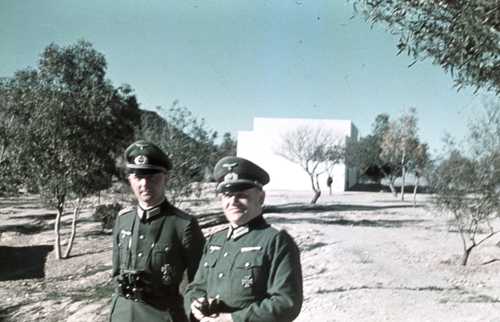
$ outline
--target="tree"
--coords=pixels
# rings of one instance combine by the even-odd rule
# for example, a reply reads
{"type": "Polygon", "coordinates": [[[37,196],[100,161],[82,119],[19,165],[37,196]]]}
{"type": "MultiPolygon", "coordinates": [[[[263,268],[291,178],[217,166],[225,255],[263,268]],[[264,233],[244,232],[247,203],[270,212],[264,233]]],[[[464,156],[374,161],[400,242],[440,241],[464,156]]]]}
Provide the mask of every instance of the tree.
{"type": "Polygon", "coordinates": [[[461,264],[466,266],[472,250],[499,232],[492,224],[492,220],[500,215],[500,113],[498,104],[494,106],[486,107],[486,115],[476,120],[471,124],[468,143],[470,156],[465,156],[452,141],[448,143],[450,151],[437,168],[432,179],[432,185],[436,195],[434,202],[437,207],[452,215],[462,241],[463,253],[461,264]]]}
{"type": "Polygon", "coordinates": [[[45,48],[40,57],[38,69],[28,69],[17,72],[8,84],[7,89],[13,102],[6,113],[11,117],[16,127],[23,128],[22,133],[13,138],[12,151],[18,155],[18,160],[26,171],[25,184],[37,186],[44,202],[56,208],[57,212],[55,223],[55,249],[57,258],[68,258],[76,232],[76,223],[83,197],[111,186],[111,176],[118,173],[114,164],[117,157],[134,136],[133,126],[138,120],[138,105],[128,86],[115,88],[105,78],[106,63],[104,56],[95,50],[89,42],[80,41],[73,45],[62,47],[52,44],[45,48]],[[65,207],[71,199],[75,200],[73,212],[71,235],[64,255],[61,255],[60,226],[65,207]]]}
{"type": "Polygon", "coordinates": [[[216,161],[216,147],[214,143],[217,133],[206,126],[204,119],[198,119],[185,107],[180,107],[177,99],[168,110],[161,107],[157,107],[158,114],[154,112],[143,113],[140,129],[137,132],[136,139],[145,139],[155,143],[164,150],[171,159],[173,164],[173,168],[170,172],[167,184],[167,190],[173,203],[179,202],[180,198],[188,195],[192,193],[192,183],[202,181],[213,167],[216,161]]]}
{"type": "Polygon", "coordinates": [[[436,0],[426,1],[404,0],[354,0],[355,10],[359,11],[372,23],[382,23],[393,33],[399,36],[398,54],[405,52],[416,61],[428,58],[435,64],[440,66],[452,75],[458,88],[465,85],[495,91],[498,95],[500,91],[500,48],[498,44],[500,40],[500,3],[496,0],[436,0]]]}
{"type": "MultiPolygon", "coordinates": [[[[380,157],[383,161],[384,164],[390,164],[393,168],[398,170],[389,176],[391,190],[393,188],[396,177],[395,173],[401,172],[401,177],[402,181],[401,188],[401,200],[404,200],[405,180],[410,161],[415,158],[414,154],[419,143],[417,135],[417,120],[415,108],[410,108],[407,112],[403,113],[400,118],[390,123],[388,129],[384,132],[381,147],[380,157]]],[[[392,192],[396,195],[395,190],[392,192]]]]}
{"type": "MultiPolygon", "coordinates": [[[[385,133],[389,130],[389,116],[386,114],[378,114],[372,126],[372,133],[356,141],[354,140],[346,140],[346,164],[359,169],[361,175],[369,178],[378,183],[384,178],[390,178],[397,175],[397,171],[390,164],[385,162],[381,157],[382,147],[381,147],[385,133]]],[[[395,193],[395,189],[393,183],[394,180],[389,180],[390,189],[395,193]]]]}
{"type": "Polygon", "coordinates": [[[309,176],[312,189],[314,193],[310,203],[315,205],[321,194],[321,189],[318,181],[319,175],[327,171],[330,167],[344,159],[345,152],[338,139],[333,132],[319,127],[315,127],[303,126],[285,133],[282,137],[281,145],[276,148],[275,153],[294,163],[298,164],[309,176]]]}
{"type": "Polygon", "coordinates": [[[0,194],[4,194],[17,193],[22,180],[22,172],[19,166],[18,155],[15,151],[15,145],[16,137],[20,133],[14,123],[14,115],[11,114],[15,101],[10,89],[12,85],[13,81],[9,79],[2,79],[0,82],[0,176],[2,179],[0,182],[0,194]]]}
{"type": "Polygon", "coordinates": [[[237,143],[236,141],[229,132],[227,132],[223,134],[222,141],[219,145],[218,148],[218,156],[217,160],[225,156],[236,156],[237,143]]]}
{"type": "Polygon", "coordinates": [[[416,197],[421,177],[428,177],[432,170],[432,162],[428,150],[428,145],[425,143],[419,143],[413,152],[413,159],[409,163],[409,168],[415,175],[415,182],[413,196],[414,205],[416,205],[416,197]]]}

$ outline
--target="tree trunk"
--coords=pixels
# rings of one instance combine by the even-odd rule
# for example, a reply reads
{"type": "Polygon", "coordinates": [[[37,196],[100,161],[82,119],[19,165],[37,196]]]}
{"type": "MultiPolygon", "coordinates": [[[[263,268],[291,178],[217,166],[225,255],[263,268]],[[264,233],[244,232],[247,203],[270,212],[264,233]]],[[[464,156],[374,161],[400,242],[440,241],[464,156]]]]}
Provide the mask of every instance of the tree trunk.
{"type": "Polygon", "coordinates": [[[54,246],[56,254],[56,259],[61,259],[61,254],[60,233],[60,229],[61,219],[63,211],[63,207],[61,203],[59,203],[57,209],[57,215],[55,221],[54,227],[55,239],[54,246]]]}
{"type": "Polygon", "coordinates": [[[316,203],[319,198],[321,194],[321,190],[319,188],[319,184],[317,183],[318,175],[316,175],[316,182],[313,174],[309,174],[310,177],[312,189],[314,193],[313,197],[310,202],[310,204],[316,204],[316,203]]]}
{"type": "Polygon", "coordinates": [[[401,191],[401,201],[404,201],[404,196],[405,190],[404,192],[405,186],[405,180],[406,170],[404,166],[402,168],[402,174],[401,191]]]}
{"type": "Polygon", "coordinates": [[[397,198],[397,192],[394,185],[394,178],[391,177],[389,180],[389,187],[391,191],[395,198],[397,198]]]}
{"type": "Polygon", "coordinates": [[[466,266],[471,252],[474,247],[474,245],[465,249],[463,254],[462,257],[461,261],[461,265],[466,266]]]}
{"type": "Polygon", "coordinates": [[[321,194],[321,191],[317,190],[319,191],[314,191],[314,195],[311,201],[309,202],[312,204],[316,204],[316,203],[319,198],[321,194]]]}
{"type": "Polygon", "coordinates": [[[417,175],[414,188],[413,195],[414,206],[416,206],[416,199],[417,193],[419,182],[419,178],[417,175]]]}
{"type": "Polygon", "coordinates": [[[70,254],[72,248],[76,233],[76,223],[80,210],[81,203],[81,199],[79,198],[77,202],[77,206],[75,208],[73,212],[72,225],[70,238],[68,242],[66,250],[64,255],[63,258],[64,259],[68,258],[70,254]]]}

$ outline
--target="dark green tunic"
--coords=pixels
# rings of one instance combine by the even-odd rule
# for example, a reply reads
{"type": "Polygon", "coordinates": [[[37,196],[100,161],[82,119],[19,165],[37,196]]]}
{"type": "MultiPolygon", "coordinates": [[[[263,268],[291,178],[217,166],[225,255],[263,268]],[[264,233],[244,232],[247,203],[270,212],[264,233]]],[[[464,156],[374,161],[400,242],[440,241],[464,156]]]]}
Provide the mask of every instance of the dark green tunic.
{"type": "Polygon", "coordinates": [[[179,293],[179,285],[183,277],[183,272],[187,270],[188,281],[191,281],[197,269],[204,243],[204,238],[195,218],[181,211],[165,201],[157,208],[148,211],[148,215],[144,214],[142,221],[138,214],[138,209],[134,207],[121,212],[116,221],[113,233],[113,269],[112,274],[117,284],[116,290],[112,300],[111,321],[186,321],[182,305],[182,297],[179,293]],[[118,283],[119,277],[131,272],[140,272],[144,277],[146,287],[141,292],[139,298],[135,300],[125,293],[118,283]]]}
{"type": "Polygon", "coordinates": [[[219,299],[218,312],[231,312],[234,322],[284,322],[291,321],[297,317],[300,311],[303,300],[302,276],[299,251],[297,245],[289,234],[282,230],[278,230],[272,227],[260,216],[253,220],[247,225],[234,229],[229,228],[216,233],[210,237],[205,246],[199,269],[193,281],[188,287],[185,294],[185,309],[190,315],[190,306],[193,300],[205,296],[219,299]]]}

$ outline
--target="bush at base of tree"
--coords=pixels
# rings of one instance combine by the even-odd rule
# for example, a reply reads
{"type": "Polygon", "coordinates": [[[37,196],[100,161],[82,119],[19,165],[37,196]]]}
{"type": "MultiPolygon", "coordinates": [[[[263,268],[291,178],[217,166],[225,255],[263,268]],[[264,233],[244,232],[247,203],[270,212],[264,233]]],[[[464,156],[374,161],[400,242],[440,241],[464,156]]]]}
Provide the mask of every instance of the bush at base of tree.
{"type": "Polygon", "coordinates": [[[103,229],[112,229],[119,211],[122,209],[122,205],[118,203],[114,203],[112,204],[100,205],[96,207],[95,211],[92,215],[93,219],[98,222],[101,222],[103,229]]]}

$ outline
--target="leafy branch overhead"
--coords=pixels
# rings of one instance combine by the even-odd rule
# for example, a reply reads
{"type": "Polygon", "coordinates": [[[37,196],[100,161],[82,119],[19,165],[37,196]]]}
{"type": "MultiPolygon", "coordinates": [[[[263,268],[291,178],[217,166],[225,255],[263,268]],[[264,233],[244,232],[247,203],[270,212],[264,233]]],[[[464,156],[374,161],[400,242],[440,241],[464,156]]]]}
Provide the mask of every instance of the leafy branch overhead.
{"type": "Polygon", "coordinates": [[[498,95],[500,91],[500,2],[495,0],[353,0],[355,9],[360,12],[372,23],[382,23],[393,33],[399,36],[398,53],[406,53],[414,59],[414,63],[423,59],[431,59],[434,64],[440,65],[443,69],[451,74],[458,89],[464,86],[471,86],[476,89],[482,89],[494,91],[498,95]]]}

